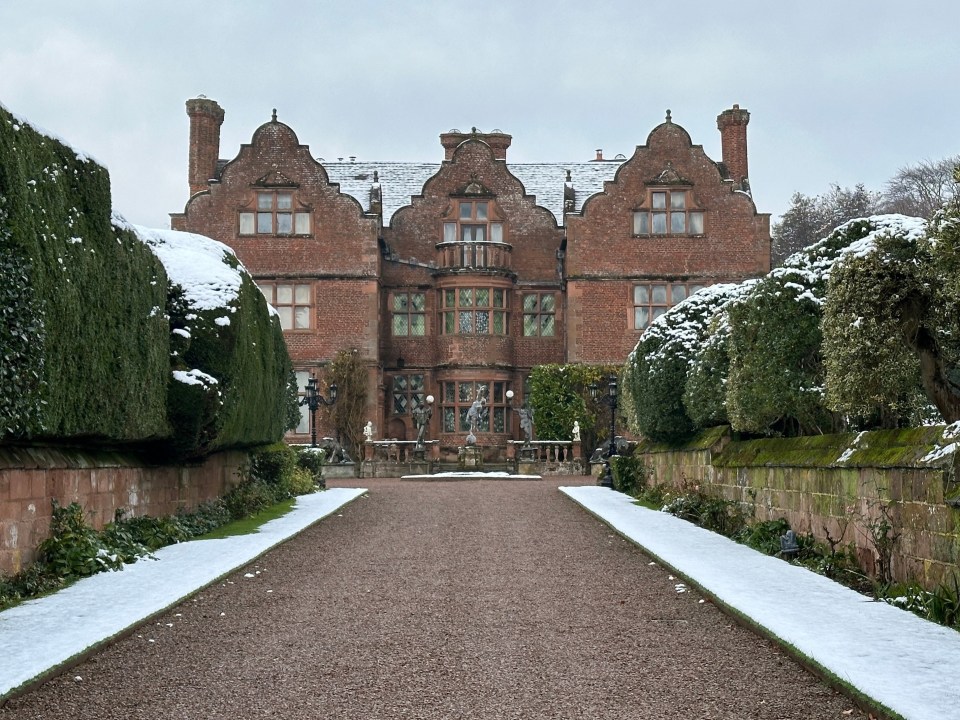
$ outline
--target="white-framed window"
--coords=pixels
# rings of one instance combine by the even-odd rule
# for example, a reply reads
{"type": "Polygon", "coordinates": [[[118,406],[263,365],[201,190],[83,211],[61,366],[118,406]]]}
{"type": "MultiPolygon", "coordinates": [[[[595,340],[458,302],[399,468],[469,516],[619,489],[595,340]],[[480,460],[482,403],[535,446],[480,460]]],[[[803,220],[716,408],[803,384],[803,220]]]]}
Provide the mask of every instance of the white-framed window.
{"type": "Polygon", "coordinates": [[[682,189],[660,189],[651,191],[642,206],[633,212],[633,236],[704,235],[704,212],[700,209],[693,207],[689,191],[682,189]]]}
{"type": "Polygon", "coordinates": [[[633,289],[634,323],[634,329],[641,331],[645,329],[658,317],[665,313],[667,309],[677,304],[695,292],[707,286],[703,283],[661,282],[652,282],[635,285],[633,289]]]}

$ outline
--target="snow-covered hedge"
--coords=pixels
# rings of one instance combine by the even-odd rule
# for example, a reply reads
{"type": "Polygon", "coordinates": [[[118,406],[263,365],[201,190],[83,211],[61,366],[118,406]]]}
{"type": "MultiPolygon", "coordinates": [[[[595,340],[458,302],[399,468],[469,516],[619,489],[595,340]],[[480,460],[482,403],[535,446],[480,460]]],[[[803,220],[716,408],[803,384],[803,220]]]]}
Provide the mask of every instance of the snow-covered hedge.
{"type": "Polygon", "coordinates": [[[734,284],[717,284],[697,292],[656,319],[644,333],[628,360],[625,373],[625,384],[628,388],[633,408],[632,418],[640,432],[651,439],[662,440],[689,435],[694,431],[696,424],[688,413],[684,403],[684,394],[690,369],[709,335],[711,321],[721,307],[736,293],[739,286],[734,284]]]}
{"type": "Polygon", "coordinates": [[[917,218],[890,215],[870,219],[869,232],[848,248],[834,266],[823,316],[823,351],[826,373],[826,403],[833,410],[858,419],[861,424],[880,426],[915,425],[931,419],[930,404],[921,391],[919,358],[907,348],[901,328],[903,305],[916,301],[926,307],[933,305],[932,292],[939,283],[931,278],[929,271],[933,263],[925,222],[917,218]]]}
{"type": "Polygon", "coordinates": [[[289,393],[290,362],[279,326],[260,293],[229,248],[202,236],[134,227],[112,213],[108,171],[48,133],[35,129],[0,106],[0,293],[2,302],[0,329],[0,442],[49,442],[129,448],[172,459],[195,458],[219,448],[259,445],[280,439],[287,424],[292,399],[289,393]]]}
{"type": "MultiPolygon", "coordinates": [[[[929,405],[920,393],[919,363],[904,338],[909,330],[904,306],[934,308],[920,320],[949,364],[960,352],[956,307],[960,307],[960,292],[933,291],[938,288],[960,287],[947,270],[949,257],[960,263],[948,234],[941,229],[935,240],[926,240],[926,224],[917,218],[891,215],[854,220],[841,226],[819,242],[795,254],[763,278],[734,286],[716,286],[700,291],[667,312],[646,331],[628,361],[627,376],[636,430],[655,440],[680,440],[703,428],[728,422],[735,431],[761,435],[814,434],[852,427],[895,427],[930,419],[929,405]]],[[[948,230],[960,225],[941,222],[948,230]]]]}
{"type": "Polygon", "coordinates": [[[108,172],[92,160],[0,107],[0,196],[3,200],[0,228],[2,263],[0,286],[11,305],[3,304],[6,321],[0,327],[0,377],[4,384],[0,414],[0,438],[85,438],[92,442],[122,444],[170,435],[166,414],[169,330],[165,317],[166,277],[161,262],[132,235],[115,236],[110,223],[111,201],[108,172]]]}

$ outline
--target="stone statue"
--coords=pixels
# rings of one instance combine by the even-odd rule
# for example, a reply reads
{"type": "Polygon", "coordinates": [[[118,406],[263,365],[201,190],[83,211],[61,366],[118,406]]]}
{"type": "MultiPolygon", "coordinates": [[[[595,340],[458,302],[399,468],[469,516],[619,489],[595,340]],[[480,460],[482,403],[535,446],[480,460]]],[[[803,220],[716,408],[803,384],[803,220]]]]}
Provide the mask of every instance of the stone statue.
{"type": "Polygon", "coordinates": [[[581,432],[579,422],[575,421],[572,431],[572,440],[575,442],[581,442],[581,432]]]}
{"type": "Polygon", "coordinates": [[[412,414],[417,431],[417,448],[423,448],[426,433],[433,410],[432,405],[421,405],[412,411],[412,414]]]}
{"type": "Polygon", "coordinates": [[[467,413],[467,421],[469,425],[470,435],[474,434],[485,415],[486,398],[484,394],[484,387],[478,389],[476,397],[467,413]]]}
{"type": "Polygon", "coordinates": [[[327,464],[341,464],[352,463],[353,461],[339,442],[335,438],[329,437],[324,437],[318,445],[324,450],[327,464]]]}
{"type": "Polygon", "coordinates": [[[363,431],[366,441],[371,441],[373,436],[373,425],[372,421],[368,421],[364,427],[363,431]]]}
{"type": "Polygon", "coordinates": [[[534,413],[531,408],[524,407],[517,410],[520,420],[520,426],[525,436],[525,440],[528,444],[532,438],[533,432],[533,419],[534,413]]]}

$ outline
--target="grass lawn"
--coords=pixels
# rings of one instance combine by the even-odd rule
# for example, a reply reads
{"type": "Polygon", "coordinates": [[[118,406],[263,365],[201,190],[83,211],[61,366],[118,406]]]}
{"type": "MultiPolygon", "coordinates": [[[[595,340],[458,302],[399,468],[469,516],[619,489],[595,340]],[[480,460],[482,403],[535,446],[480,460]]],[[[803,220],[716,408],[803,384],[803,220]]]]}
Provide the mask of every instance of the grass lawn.
{"type": "Polygon", "coordinates": [[[234,521],[222,526],[207,534],[197,537],[198,540],[213,539],[219,539],[228,537],[253,533],[262,525],[269,521],[287,514],[293,508],[296,498],[291,498],[266,509],[252,517],[234,521]]]}

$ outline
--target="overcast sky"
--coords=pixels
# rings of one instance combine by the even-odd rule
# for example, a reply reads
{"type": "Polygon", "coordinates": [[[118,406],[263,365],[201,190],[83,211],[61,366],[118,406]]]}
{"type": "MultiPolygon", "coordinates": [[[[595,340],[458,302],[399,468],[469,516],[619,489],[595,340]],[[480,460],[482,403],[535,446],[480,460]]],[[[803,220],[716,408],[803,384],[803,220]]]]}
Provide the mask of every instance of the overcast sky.
{"type": "Polygon", "coordinates": [[[517,162],[590,160],[599,147],[607,157],[632,154],[669,110],[712,159],[721,159],[717,114],[736,103],[752,113],[748,133],[750,179],[758,211],[781,215],[794,192],[821,195],[833,183],[879,190],[903,166],[960,153],[960,4],[955,0],[892,2],[885,0],[688,0],[680,4],[639,0],[525,0],[478,3],[387,0],[310,1],[224,0],[4,0],[0,5],[0,103],[96,158],[110,169],[115,209],[137,224],[168,228],[168,213],[182,211],[188,193],[186,100],[201,94],[218,101],[226,113],[219,156],[232,159],[274,109],[317,157],[440,162],[439,134],[453,128],[499,129],[514,136],[508,159],[517,162]]]}

